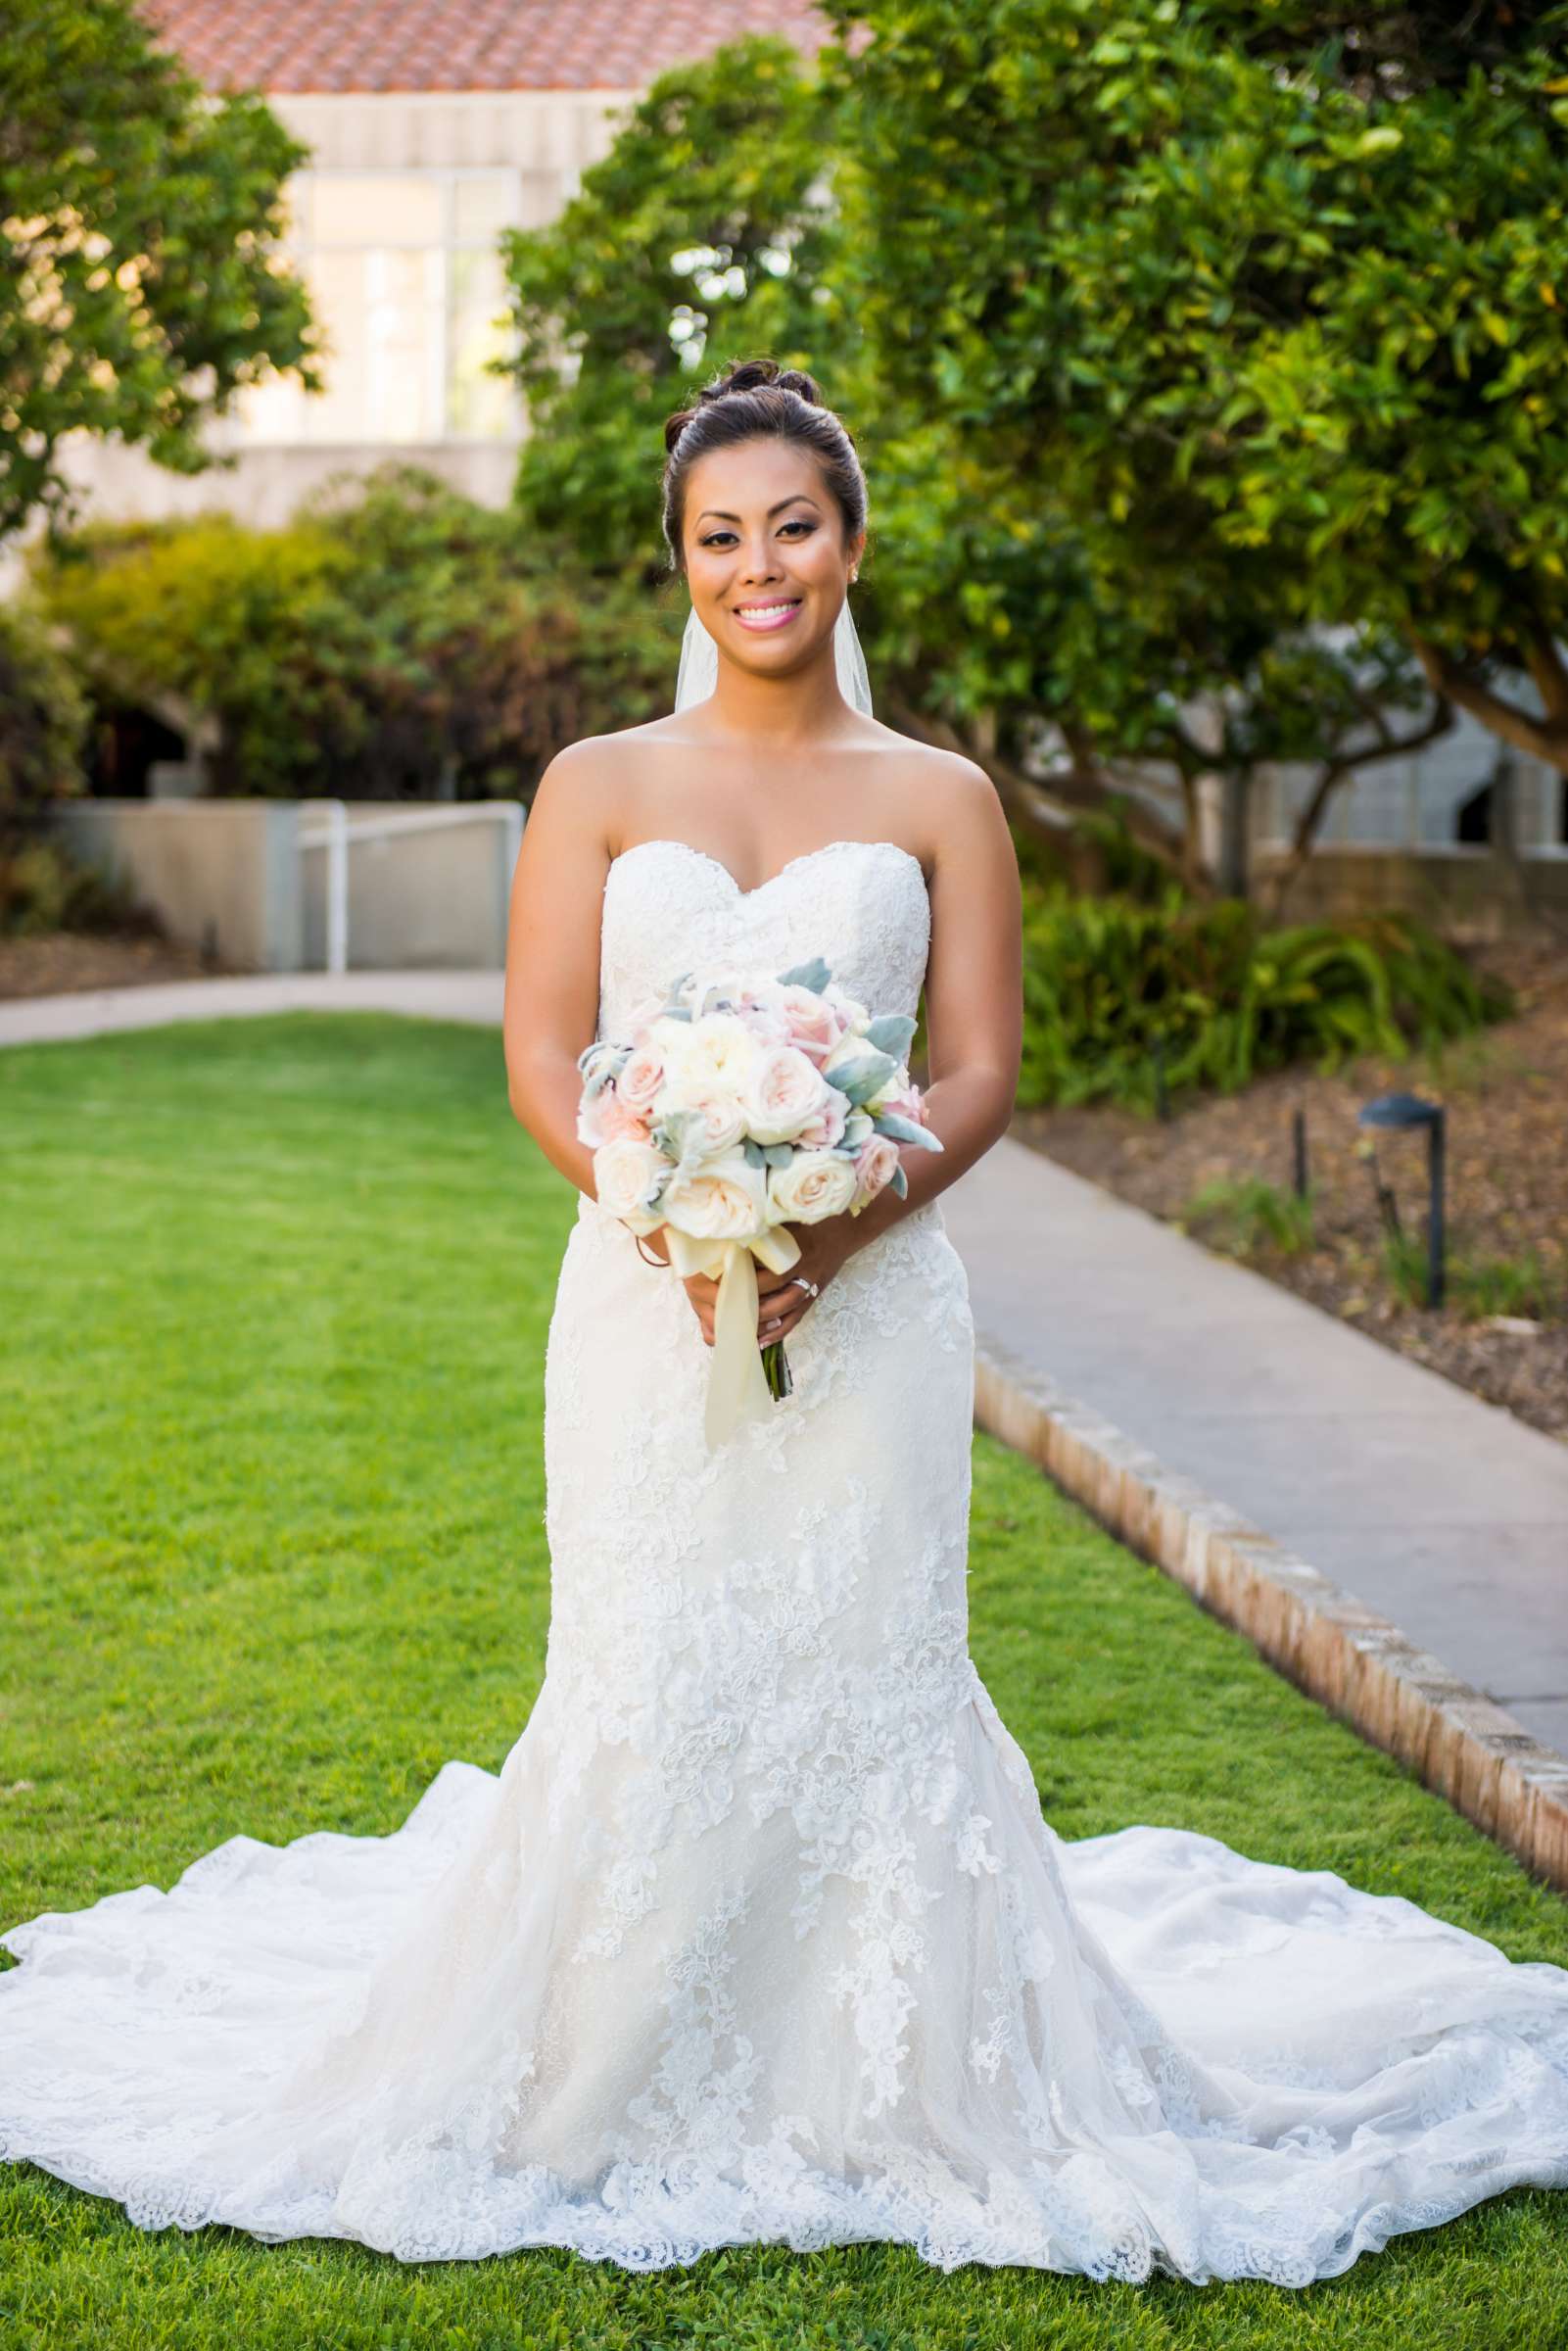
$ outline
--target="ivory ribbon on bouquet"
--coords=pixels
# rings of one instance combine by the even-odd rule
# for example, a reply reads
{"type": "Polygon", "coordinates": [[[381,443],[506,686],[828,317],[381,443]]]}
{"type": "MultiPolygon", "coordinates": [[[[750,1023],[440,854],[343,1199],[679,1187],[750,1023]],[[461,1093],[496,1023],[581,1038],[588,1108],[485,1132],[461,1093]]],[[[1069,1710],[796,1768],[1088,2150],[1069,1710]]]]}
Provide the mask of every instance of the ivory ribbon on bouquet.
{"type": "Polygon", "coordinates": [[[714,1337],[705,1407],[704,1431],[709,1451],[716,1449],[736,1427],[746,1421],[766,1417],[776,1407],[762,1364],[758,1330],[759,1300],[756,1260],[778,1273],[786,1271],[801,1256],[800,1245],[786,1225],[777,1225],[743,1240],[697,1239],[666,1224],[670,1262],[683,1280],[697,1272],[719,1279],[714,1320],[714,1337]]]}

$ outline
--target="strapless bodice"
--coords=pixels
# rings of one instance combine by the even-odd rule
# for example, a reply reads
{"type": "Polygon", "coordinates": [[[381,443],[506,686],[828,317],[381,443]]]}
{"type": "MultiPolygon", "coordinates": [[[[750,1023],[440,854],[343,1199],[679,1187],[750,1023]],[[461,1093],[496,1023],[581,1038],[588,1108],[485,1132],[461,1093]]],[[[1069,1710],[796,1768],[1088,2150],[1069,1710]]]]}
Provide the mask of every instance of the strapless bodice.
{"type": "Polygon", "coordinates": [[[836,984],[877,1013],[916,1014],[927,961],[931,912],[922,865],[912,853],[888,840],[838,840],[794,858],[754,889],[743,890],[721,862],[681,840],[645,840],[611,860],[603,894],[597,1036],[625,1036],[635,1008],[688,970],[709,963],[782,970],[821,953],[836,984]]]}

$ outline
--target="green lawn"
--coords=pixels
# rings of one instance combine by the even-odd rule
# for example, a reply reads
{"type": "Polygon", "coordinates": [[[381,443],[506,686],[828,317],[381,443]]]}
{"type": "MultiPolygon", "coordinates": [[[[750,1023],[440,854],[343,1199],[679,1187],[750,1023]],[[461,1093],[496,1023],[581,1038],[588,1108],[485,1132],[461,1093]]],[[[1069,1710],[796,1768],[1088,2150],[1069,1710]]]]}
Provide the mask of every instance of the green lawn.
{"type": "MultiPolygon", "coordinates": [[[[289,1014],[0,1052],[0,1870],[4,1924],[146,1881],[166,1885],[193,1856],[240,1830],[279,1843],[315,1828],[388,1832],[450,1755],[498,1768],[525,1721],[542,1674],[547,1587],[540,1436],[544,1329],[576,1197],[508,1115],[497,1033],[377,1015],[289,1014]]],[[[904,2248],[730,2250],[689,2270],[635,2277],[553,2250],[416,2269],[335,2240],[263,2246],[231,2231],[139,2232],[117,2207],[24,2166],[0,2166],[0,2345],[481,2351],[546,2346],[842,2346],[860,2351],[1263,2345],[1560,2351],[1568,2341],[1568,2196],[1517,2190],[1307,2291],[1158,2280],[1136,2289],[1021,2270],[934,2272],[904,2248]]],[[[1391,1762],[1267,1671],[1245,1646],[991,1439],[975,1437],[972,1647],[998,1707],[1031,1758],[1050,1818],[1069,1837],[1141,1820],[1196,1826],[1252,1852],[1406,1895],[1524,1957],[1568,1964],[1568,1908],[1391,1762]]]]}

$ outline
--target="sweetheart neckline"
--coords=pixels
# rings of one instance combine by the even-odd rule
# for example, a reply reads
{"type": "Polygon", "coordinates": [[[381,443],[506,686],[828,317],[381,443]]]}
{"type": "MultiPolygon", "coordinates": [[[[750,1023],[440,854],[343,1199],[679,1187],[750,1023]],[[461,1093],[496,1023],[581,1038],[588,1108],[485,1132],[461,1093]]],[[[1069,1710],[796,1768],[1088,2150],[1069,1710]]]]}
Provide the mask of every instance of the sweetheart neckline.
{"type": "Polygon", "coordinates": [[[605,880],[619,863],[641,850],[656,847],[674,847],[712,867],[729,882],[738,903],[761,895],[796,869],[835,850],[853,847],[890,849],[914,866],[928,893],[924,868],[919,858],[898,843],[885,840],[867,840],[848,839],[832,841],[796,855],[753,888],[744,888],[724,862],[706,851],[673,837],[652,837],[617,853],[610,861],[605,880]]]}

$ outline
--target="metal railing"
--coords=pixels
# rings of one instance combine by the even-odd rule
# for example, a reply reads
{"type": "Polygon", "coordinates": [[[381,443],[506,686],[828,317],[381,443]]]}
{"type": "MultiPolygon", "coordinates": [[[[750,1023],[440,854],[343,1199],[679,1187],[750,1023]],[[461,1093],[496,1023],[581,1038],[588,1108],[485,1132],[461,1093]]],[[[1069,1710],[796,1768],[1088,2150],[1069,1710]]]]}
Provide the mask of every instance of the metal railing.
{"type": "Polygon", "coordinates": [[[327,850],[327,971],[339,975],[349,969],[349,851],[356,843],[476,822],[500,822],[506,833],[506,871],[509,877],[515,865],[522,835],[523,809],[515,800],[476,801],[411,809],[407,812],[350,819],[348,802],[330,797],[302,802],[302,807],[325,812],[316,823],[302,821],[296,838],[300,851],[323,847],[327,850]]]}

